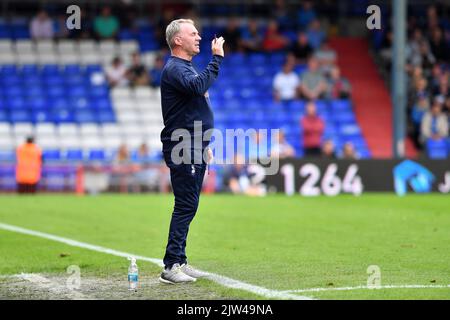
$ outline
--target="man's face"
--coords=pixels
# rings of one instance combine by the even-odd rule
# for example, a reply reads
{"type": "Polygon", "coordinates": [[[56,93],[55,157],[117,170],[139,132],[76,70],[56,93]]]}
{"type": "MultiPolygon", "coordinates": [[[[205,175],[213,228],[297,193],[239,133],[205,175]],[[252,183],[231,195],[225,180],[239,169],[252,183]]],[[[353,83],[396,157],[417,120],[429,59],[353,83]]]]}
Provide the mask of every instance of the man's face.
{"type": "Polygon", "coordinates": [[[315,116],[316,114],[316,108],[314,104],[312,103],[308,103],[306,107],[306,112],[308,116],[315,116]]]}
{"type": "Polygon", "coordinates": [[[181,47],[188,55],[193,56],[197,55],[200,51],[200,42],[201,38],[195,26],[189,23],[182,23],[181,26],[181,30],[177,36],[178,40],[177,44],[181,46],[181,47]]]}

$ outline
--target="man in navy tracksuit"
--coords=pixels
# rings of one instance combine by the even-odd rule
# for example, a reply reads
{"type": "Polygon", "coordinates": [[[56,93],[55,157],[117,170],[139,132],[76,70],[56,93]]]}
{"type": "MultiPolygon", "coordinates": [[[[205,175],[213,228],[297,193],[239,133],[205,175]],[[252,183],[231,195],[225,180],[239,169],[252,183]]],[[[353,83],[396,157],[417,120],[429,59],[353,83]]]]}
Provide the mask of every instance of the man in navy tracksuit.
{"type": "Polygon", "coordinates": [[[192,21],[184,19],[171,21],[166,30],[166,39],[171,51],[171,55],[162,72],[161,83],[162,112],[165,126],[161,133],[161,140],[163,144],[163,152],[165,161],[170,170],[172,188],[175,198],[175,203],[170,225],[168,241],[163,262],[165,266],[159,280],[165,283],[174,283],[191,282],[205,274],[188,265],[185,250],[189,226],[197,210],[204,176],[207,164],[212,158],[212,153],[207,148],[210,141],[203,141],[202,137],[206,131],[213,128],[213,115],[211,110],[207,91],[218,75],[219,67],[224,55],[223,48],[224,39],[221,37],[212,41],[212,49],[213,57],[204,71],[198,73],[191,64],[192,57],[200,52],[199,45],[201,38],[192,21]],[[178,133],[180,128],[189,133],[188,142],[184,135],[182,139],[178,133]],[[186,147],[179,152],[180,142],[186,147]],[[200,139],[198,143],[194,143],[194,139],[200,139]],[[207,155],[205,160],[203,154],[207,155]]]}

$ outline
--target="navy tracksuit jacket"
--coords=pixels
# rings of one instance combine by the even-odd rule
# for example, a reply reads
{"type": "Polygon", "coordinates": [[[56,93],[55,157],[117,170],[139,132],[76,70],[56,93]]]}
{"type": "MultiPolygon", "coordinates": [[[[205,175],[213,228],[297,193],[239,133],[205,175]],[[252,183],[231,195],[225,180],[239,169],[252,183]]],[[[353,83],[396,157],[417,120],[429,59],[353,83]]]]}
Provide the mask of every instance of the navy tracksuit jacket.
{"type": "Polygon", "coordinates": [[[163,261],[166,268],[171,268],[173,264],[178,263],[182,264],[187,262],[185,253],[186,241],[190,223],[194,217],[198,207],[200,194],[206,168],[206,164],[202,159],[198,165],[194,160],[194,154],[201,156],[209,141],[203,141],[199,148],[194,149],[194,121],[202,121],[201,130],[195,130],[202,133],[214,127],[214,121],[207,91],[218,75],[219,67],[223,57],[214,55],[205,70],[198,74],[190,61],[171,56],[163,69],[161,77],[161,89],[162,111],[165,126],[161,133],[161,140],[163,144],[163,152],[165,161],[170,170],[171,182],[175,200],[174,210],[172,214],[166,251],[163,261]],[[175,164],[171,158],[172,149],[181,141],[171,141],[172,132],[177,129],[185,129],[189,131],[192,137],[191,146],[191,161],[187,163],[175,164]]]}

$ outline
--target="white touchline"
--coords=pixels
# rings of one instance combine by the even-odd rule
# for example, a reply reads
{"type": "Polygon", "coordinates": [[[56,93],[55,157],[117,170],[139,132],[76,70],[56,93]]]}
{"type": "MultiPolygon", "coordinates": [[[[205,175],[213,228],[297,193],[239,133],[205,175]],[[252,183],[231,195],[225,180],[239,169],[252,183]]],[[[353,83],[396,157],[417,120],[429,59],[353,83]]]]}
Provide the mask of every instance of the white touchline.
{"type": "MultiPolygon", "coordinates": [[[[0,229],[39,237],[55,241],[76,247],[82,248],[126,258],[133,256],[138,260],[150,262],[162,267],[164,266],[161,259],[152,258],[136,255],[131,253],[123,252],[74,240],[50,234],[32,230],[19,227],[7,224],[0,223],[0,229]]],[[[205,272],[207,274],[206,278],[226,287],[245,291],[259,295],[267,298],[280,299],[303,300],[312,300],[312,297],[301,296],[287,292],[269,289],[239,281],[234,279],[213,273],[205,272]]]]}
{"type": "Polygon", "coordinates": [[[321,288],[316,288],[300,289],[281,291],[287,293],[294,293],[313,292],[336,291],[364,290],[395,289],[412,289],[435,288],[450,288],[450,284],[448,285],[384,285],[377,287],[360,286],[349,287],[321,288]]]}

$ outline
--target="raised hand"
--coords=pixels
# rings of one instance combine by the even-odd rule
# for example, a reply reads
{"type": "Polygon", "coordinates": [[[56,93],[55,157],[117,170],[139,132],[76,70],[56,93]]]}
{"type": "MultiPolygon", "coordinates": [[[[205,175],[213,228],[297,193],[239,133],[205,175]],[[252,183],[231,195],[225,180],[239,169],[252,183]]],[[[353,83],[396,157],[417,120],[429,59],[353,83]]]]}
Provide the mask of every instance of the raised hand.
{"type": "Polygon", "coordinates": [[[215,38],[212,42],[211,46],[213,55],[219,55],[223,57],[224,57],[224,52],[223,45],[225,41],[222,36],[218,38],[215,38]]]}

